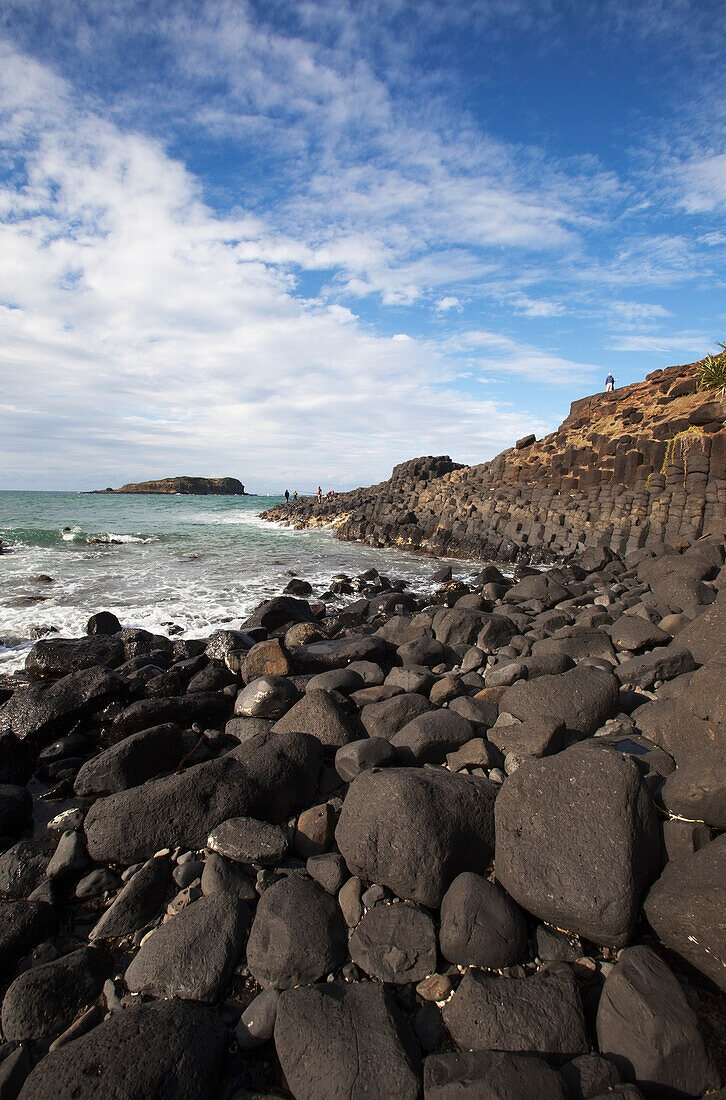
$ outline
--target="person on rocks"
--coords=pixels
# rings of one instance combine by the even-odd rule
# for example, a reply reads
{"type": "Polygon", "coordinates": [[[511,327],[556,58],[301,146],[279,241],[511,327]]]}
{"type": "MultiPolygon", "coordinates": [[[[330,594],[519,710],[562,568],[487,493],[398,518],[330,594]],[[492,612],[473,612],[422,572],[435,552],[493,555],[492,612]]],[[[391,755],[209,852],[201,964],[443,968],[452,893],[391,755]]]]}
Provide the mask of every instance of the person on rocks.
{"type": "Polygon", "coordinates": [[[612,374],[609,372],[605,380],[605,392],[611,392],[614,390],[615,380],[612,374]]]}
{"type": "Polygon", "coordinates": [[[289,503],[290,496],[290,492],[287,488],[284,493],[286,504],[289,503]]]}
{"type": "Polygon", "coordinates": [[[320,485],[319,485],[316,492],[316,498],[319,503],[322,499],[322,490],[320,485]]]}

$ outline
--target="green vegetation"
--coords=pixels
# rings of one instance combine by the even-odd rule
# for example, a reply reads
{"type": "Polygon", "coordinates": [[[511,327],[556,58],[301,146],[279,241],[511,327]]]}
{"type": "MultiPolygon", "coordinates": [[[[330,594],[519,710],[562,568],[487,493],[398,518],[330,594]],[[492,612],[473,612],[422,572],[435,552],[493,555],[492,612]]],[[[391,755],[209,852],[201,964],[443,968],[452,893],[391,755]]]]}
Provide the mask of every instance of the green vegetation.
{"type": "Polygon", "coordinates": [[[683,463],[684,474],[683,483],[685,488],[688,471],[688,458],[691,451],[697,446],[705,454],[706,435],[700,427],[692,425],[688,428],[677,433],[667,441],[664,459],[660,472],[666,476],[667,484],[667,470],[670,465],[676,462],[679,457],[683,463]]]}
{"type": "Polygon", "coordinates": [[[713,391],[723,398],[726,394],[726,344],[719,342],[718,346],[722,348],[722,352],[714,356],[710,355],[706,356],[699,368],[699,374],[698,389],[704,391],[713,391]]]}

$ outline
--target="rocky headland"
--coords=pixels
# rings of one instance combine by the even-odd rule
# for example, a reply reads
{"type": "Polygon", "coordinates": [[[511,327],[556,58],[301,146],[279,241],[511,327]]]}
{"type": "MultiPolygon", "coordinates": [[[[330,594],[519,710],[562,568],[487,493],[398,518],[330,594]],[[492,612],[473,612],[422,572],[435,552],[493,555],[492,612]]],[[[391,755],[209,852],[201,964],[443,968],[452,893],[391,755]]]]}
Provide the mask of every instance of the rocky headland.
{"type": "Polygon", "coordinates": [[[192,1100],[256,1097],[563,1100],[724,1097],[726,954],[726,572],[722,537],[684,539],[675,548],[653,543],[626,551],[592,545],[545,572],[519,565],[511,578],[489,564],[468,584],[442,569],[425,597],[374,571],[338,579],[323,593],[299,577],[235,627],[202,639],[156,636],[94,614],[83,638],[44,637],[31,649],[24,674],[0,682],[0,1096],[31,1100],[172,1096],[192,1100]]]}
{"type": "Polygon", "coordinates": [[[423,552],[432,555],[530,563],[552,562],[588,547],[607,546],[623,555],[639,548],[691,541],[709,532],[721,536],[726,532],[726,401],[698,390],[698,363],[655,371],[642,382],[575,401],[560,429],[538,441],[529,435],[487,463],[466,467],[445,456],[418,458],[396,466],[389,481],[317,501],[308,497],[267,510],[263,517],[298,526],[333,524],[338,538],[423,552]]]}
{"type": "Polygon", "coordinates": [[[238,479],[230,477],[220,478],[211,478],[182,476],[137,483],[128,483],[117,489],[109,488],[93,491],[94,493],[113,494],[153,494],[176,495],[246,495],[244,486],[238,479]]]}

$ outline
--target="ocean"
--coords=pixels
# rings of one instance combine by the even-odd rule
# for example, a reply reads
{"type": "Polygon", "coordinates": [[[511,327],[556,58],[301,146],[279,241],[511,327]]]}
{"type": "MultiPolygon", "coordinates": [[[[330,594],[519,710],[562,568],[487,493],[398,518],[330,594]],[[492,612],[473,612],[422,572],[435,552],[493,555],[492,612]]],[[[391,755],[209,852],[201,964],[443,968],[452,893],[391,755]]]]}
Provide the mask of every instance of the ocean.
{"type": "MultiPolygon", "coordinates": [[[[292,574],[310,581],[318,597],[337,573],[356,575],[372,567],[389,576],[405,579],[419,593],[432,589],[430,577],[443,563],[419,556],[337,541],[329,528],[297,531],[261,520],[258,513],[283,499],[279,497],[110,496],[65,492],[0,492],[0,538],[6,551],[0,555],[0,672],[10,672],[22,667],[29,647],[48,625],[68,637],[83,635],[89,615],[102,610],[114,612],[124,626],[140,627],[159,633],[202,638],[221,626],[236,626],[262,600],[281,593],[292,574]]],[[[455,575],[465,580],[480,568],[469,562],[455,562],[455,575]]]]}

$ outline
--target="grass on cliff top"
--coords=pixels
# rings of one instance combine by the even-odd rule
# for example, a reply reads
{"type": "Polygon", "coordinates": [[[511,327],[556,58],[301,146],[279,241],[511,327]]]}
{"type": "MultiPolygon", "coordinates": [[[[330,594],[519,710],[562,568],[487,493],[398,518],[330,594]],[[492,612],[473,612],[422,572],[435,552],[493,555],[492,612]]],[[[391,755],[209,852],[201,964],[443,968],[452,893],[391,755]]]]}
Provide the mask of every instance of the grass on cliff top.
{"type": "Polygon", "coordinates": [[[715,392],[720,398],[726,396],[726,344],[719,342],[718,346],[724,350],[716,356],[707,355],[700,366],[698,385],[699,391],[715,392]]]}

